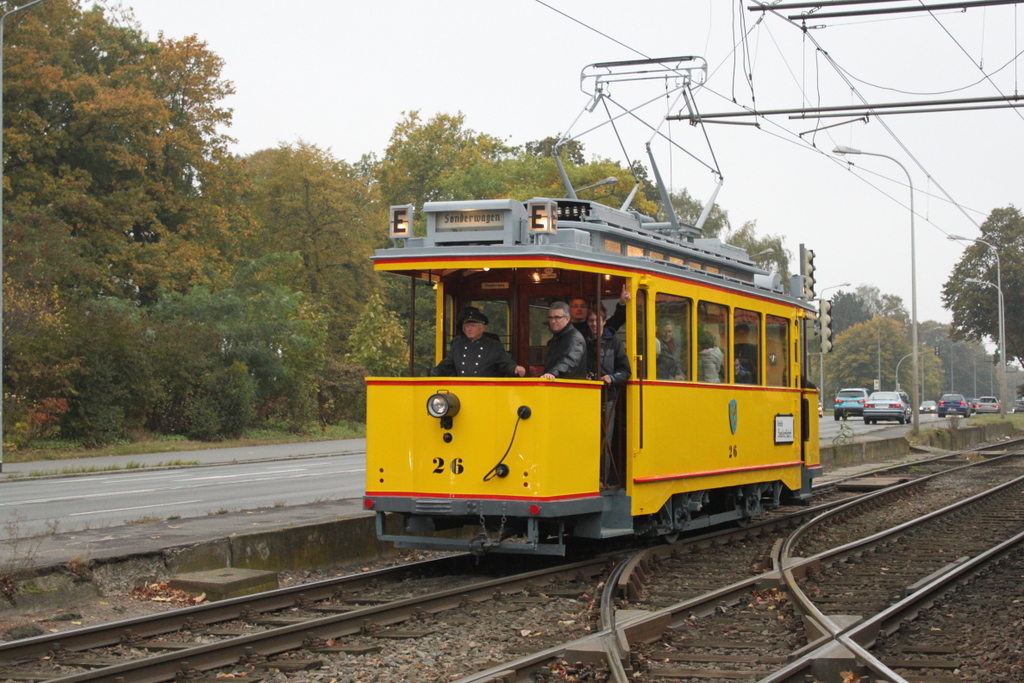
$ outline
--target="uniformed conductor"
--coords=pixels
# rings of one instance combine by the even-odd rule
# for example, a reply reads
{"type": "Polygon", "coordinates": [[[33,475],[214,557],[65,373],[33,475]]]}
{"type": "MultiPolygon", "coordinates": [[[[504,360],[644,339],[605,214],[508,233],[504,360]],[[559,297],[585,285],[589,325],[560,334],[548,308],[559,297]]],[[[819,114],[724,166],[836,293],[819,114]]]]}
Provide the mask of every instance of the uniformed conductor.
{"type": "Polygon", "coordinates": [[[484,334],[489,318],[476,307],[466,307],[460,313],[457,320],[457,328],[462,331],[452,339],[447,356],[440,364],[431,369],[430,376],[486,377],[500,377],[525,376],[526,372],[525,368],[516,364],[509,355],[500,341],[484,334]]]}

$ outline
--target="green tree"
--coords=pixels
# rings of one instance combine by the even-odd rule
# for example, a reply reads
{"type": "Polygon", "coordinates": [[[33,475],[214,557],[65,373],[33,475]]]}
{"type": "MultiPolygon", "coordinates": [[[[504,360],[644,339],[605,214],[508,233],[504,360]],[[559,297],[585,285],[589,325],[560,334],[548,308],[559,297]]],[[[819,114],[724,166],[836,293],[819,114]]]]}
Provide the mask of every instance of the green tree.
{"type": "Polygon", "coordinates": [[[418,111],[412,111],[396,125],[384,154],[375,171],[384,206],[412,203],[419,207],[430,201],[479,198],[468,194],[464,179],[460,182],[452,181],[478,162],[494,162],[510,155],[512,150],[497,138],[466,128],[464,114],[439,114],[423,123],[418,111]]]}
{"type": "Polygon", "coordinates": [[[856,288],[857,295],[861,300],[865,309],[870,315],[887,317],[896,320],[904,325],[909,325],[910,317],[904,305],[901,297],[892,294],[882,293],[878,287],[874,285],[863,284],[856,288]]]}
{"type": "MultiPolygon", "coordinates": [[[[528,142],[523,145],[522,150],[528,156],[547,158],[552,157],[555,145],[561,140],[561,134],[535,141],[528,142]]],[[[559,151],[563,162],[575,165],[581,165],[585,164],[584,145],[578,140],[569,140],[562,144],[559,151]]]]}
{"type": "Polygon", "coordinates": [[[378,204],[373,200],[370,182],[357,168],[336,159],[328,152],[308,143],[300,142],[254,153],[246,160],[252,186],[250,205],[258,226],[257,236],[251,241],[251,250],[256,254],[295,253],[300,257],[295,269],[284,275],[285,284],[309,294],[312,300],[330,312],[330,338],[336,351],[343,353],[348,336],[365,301],[367,292],[376,291],[380,286],[370,262],[374,244],[380,242],[386,222],[379,220],[378,204]]]}
{"type": "Polygon", "coordinates": [[[378,294],[374,294],[369,297],[358,322],[353,330],[350,340],[351,351],[348,357],[349,361],[365,369],[369,376],[399,376],[408,373],[408,344],[404,328],[400,323],[396,314],[386,308],[382,297],[378,294]]]}
{"type": "MultiPolygon", "coordinates": [[[[165,411],[156,417],[163,421],[154,426],[167,431],[190,430],[188,412],[200,396],[212,389],[207,378],[237,363],[245,367],[254,382],[256,409],[264,419],[280,421],[295,430],[303,429],[317,419],[317,378],[325,361],[328,326],[316,306],[308,302],[304,294],[274,282],[274,278],[267,275],[281,262],[295,257],[275,255],[256,261],[239,260],[229,287],[220,290],[198,287],[183,295],[170,293],[151,309],[151,335],[157,341],[153,356],[163,360],[159,374],[162,382],[165,411]]],[[[237,396],[244,397],[245,387],[237,383],[237,396]]]]}
{"type": "Polygon", "coordinates": [[[877,317],[867,322],[856,324],[835,338],[835,347],[828,361],[832,386],[836,389],[844,387],[861,387],[871,390],[876,379],[881,379],[881,390],[893,390],[895,385],[895,367],[902,357],[910,353],[910,345],[907,340],[907,330],[900,322],[884,317],[877,317]]]}
{"type": "MultiPolygon", "coordinates": [[[[669,194],[679,222],[695,226],[704,209],[704,202],[691,196],[686,188],[669,194]]],[[[716,203],[712,207],[702,227],[703,237],[710,238],[718,237],[724,239],[731,229],[727,211],[723,209],[716,203]]],[[[657,216],[661,220],[667,220],[666,214],[662,212],[657,216]]]]}
{"type": "Polygon", "coordinates": [[[872,318],[872,314],[868,309],[865,302],[858,294],[844,291],[840,289],[833,296],[831,300],[832,304],[833,332],[834,336],[838,336],[855,324],[866,322],[872,318]]]}
{"type": "Polygon", "coordinates": [[[755,258],[755,262],[760,266],[774,273],[778,273],[782,278],[783,282],[788,282],[790,276],[789,265],[790,254],[784,245],[784,237],[780,235],[758,235],[756,231],[756,221],[748,221],[740,228],[727,234],[724,241],[731,245],[745,249],[750,257],[770,249],[771,253],[755,258]]]}
{"type": "Polygon", "coordinates": [[[85,302],[67,311],[71,331],[68,355],[75,360],[76,367],[70,378],[68,411],[61,417],[61,432],[64,437],[78,440],[88,447],[99,446],[126,438],[130,430],[144,425],[147,414],[155,399],[150,360],[141,341],[145,336],[146,325],[142,312],[131,303],[116,299],[99,299],[85,302]]]}
{"type": "MultiPolygon", "coordinates": [[[[973,243],[965,251],[943,288],[942,295],[944,306],[952,312],[951,336],[955,339],[968,339],[978,341],[987,336],[998,343],[998,296],[994,288],[967,282],[968,277],[997,284],[996,260],[992,249],[983,244],[973,243]]],[[[1007,349],[1002,351],[1005,358],[1020,361],[1024,356],[1024,298],[1013,295],[1024,290],[1024,218],[1020,210],[1012,206],[994,209],[981,227],[980,239],[992,245],[999,254],[1001,268],[1005,332],[1007,349]]]]}

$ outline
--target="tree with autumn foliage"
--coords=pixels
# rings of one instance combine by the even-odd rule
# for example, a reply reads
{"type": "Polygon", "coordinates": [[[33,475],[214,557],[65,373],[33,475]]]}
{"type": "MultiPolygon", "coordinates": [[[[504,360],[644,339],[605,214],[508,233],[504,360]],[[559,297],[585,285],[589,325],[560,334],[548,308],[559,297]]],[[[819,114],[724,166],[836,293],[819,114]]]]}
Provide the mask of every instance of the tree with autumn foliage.
{"type": "Polygon", "coordinates": [[[359,321],[353,330],[350,340],[351,351],[348,356],[349,361],[365,369],[369,376],[400,376],[408,370],[408,349],[405,329],[400,323],[397,315],[386,307],[382,297],[376,293],[371,295],[361,313],[359,321]]]}
{"type": "Polygon", "coordinates": [[[311,144],[300,142],[257,152],[246,158],[246,167],[252,189],[247,202],[257,226],[248,248],[256,254],[293,253],[299,257],[284,283],[307,294],[330,314],[330,338],[332,348],[339,353],[345,353],[347,340],[369,293],[380,287],[369,258],[375,245],[380,244],[383,229],[378,223],[380,212],[373,196],[371,180],[362,169],[334,158],[328,151],[311,144]]]}
{"type": "Polygon", "coordinates": [[[17,282],[46,281],[82,297],[109,296],[149,303],[160,288],[181,292],[196,284],[209,283],[228,270],[227,266],[248,223],[224,176],[232,161],[225,149],[229,140],[219,130],[230,121],[230,112],[218,103],[234,89],[219,76],[223,63],[196,38],[147,40],[127,16],[113,22],[99,6],[83,12],[74,0],[50,0],[8,24],[5,52],[5,208],[7,212],[5,262],[17,282]]]}

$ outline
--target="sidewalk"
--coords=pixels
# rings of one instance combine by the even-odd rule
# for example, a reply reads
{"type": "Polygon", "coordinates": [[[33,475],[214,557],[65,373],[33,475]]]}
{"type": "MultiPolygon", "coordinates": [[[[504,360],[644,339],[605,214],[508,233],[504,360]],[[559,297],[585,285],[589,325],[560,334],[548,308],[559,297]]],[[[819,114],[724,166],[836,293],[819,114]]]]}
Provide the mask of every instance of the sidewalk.
{"type": "Polygon", "coordinates": [[[283,460],[314,457],[320,457],[365,452],[365,439],[339,440],[228,448],[214,448],[199,450],[117,456],[110,456],[12,463],[3,462],[0,480],[36,476],[56,475],[103,470],[107,468],[126,469],[138,467],[156,467],[179,461],[195,466],[217,465],[269,460],[283,460]]]}

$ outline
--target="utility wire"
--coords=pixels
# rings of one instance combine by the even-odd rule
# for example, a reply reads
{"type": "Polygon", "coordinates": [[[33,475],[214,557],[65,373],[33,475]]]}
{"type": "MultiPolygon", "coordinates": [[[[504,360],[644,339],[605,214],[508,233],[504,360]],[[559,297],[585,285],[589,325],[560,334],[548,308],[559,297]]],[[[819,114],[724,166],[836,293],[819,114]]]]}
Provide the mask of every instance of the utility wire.
{"type": "Polygon", "coordinates": [[[927,170],[922,163],[911,151],[884,119],[867,102],[853,83],[838,66],[835,61],[811,33],[799,25],[793,20],[782,15],[777,11],[769,7],[763,7],[764,10],[780,18],[789,24],[802,31],[836,72],[855,96],[864,106],[874,114],[877,121],[904,152],[925,175],[965,217],[976,227],[980,229],[979,223],[967,213],[964,209],[927,170]]]}
{"type": "Polygon", "coordinates": [[[651,59],[650,56],[624,43],[601,31],[566,13],[541,0],[534,0],[539,4],[553,11],[595,33],[625,48],[646,59],[651,59]]]}
{"type": "MultiPolygon", "coordinates": [[[[959,41],[953,36],[942,22],[931,12],[928,13],[934,20],[968,58],[974,66],[978,68],[983,73],[983,80],[987,80],[999,95],[1006,97],[1003,93],[991,78],[984,70],[981,65],[977,64],[959,41]]],[[[1024,121],[1024,114],[1015,109],[1014,111],[1021,120],[1024,121]]],[[[922,0],[918,0],[922,5],[922,0]]]]}

